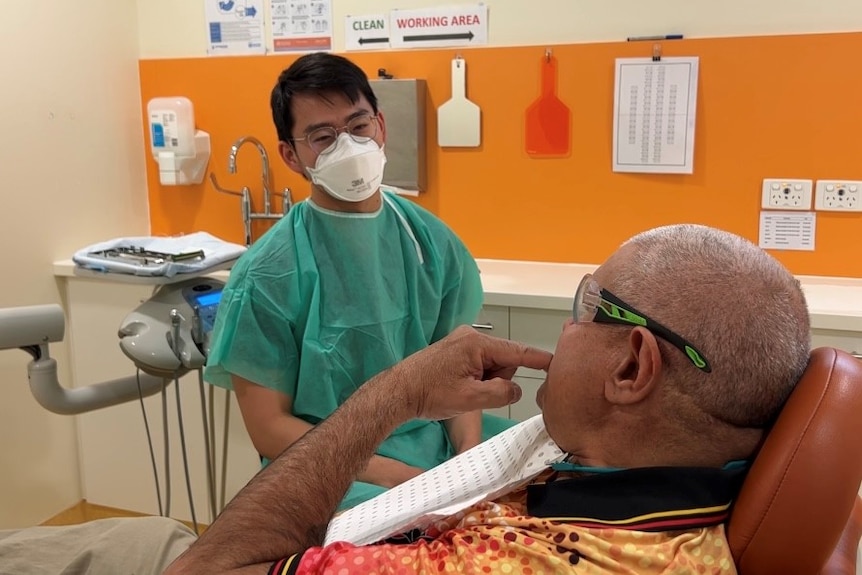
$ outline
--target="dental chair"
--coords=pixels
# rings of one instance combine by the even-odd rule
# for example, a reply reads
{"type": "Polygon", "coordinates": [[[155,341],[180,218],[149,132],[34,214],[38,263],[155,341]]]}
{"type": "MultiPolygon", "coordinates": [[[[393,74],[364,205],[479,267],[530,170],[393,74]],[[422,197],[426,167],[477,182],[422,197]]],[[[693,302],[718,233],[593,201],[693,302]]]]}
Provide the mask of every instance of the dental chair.
{"type": "Polygon", "coordinates": [[[831,575],[856,573],[857,550],[862,532],[862,501],[858,494],[862,477],[862,363],[848,353],[831,348],[819,348],[812,351],[808,367],[758,452],[732,511],[727,531],[730,547],[740,575],[831,575]]]}

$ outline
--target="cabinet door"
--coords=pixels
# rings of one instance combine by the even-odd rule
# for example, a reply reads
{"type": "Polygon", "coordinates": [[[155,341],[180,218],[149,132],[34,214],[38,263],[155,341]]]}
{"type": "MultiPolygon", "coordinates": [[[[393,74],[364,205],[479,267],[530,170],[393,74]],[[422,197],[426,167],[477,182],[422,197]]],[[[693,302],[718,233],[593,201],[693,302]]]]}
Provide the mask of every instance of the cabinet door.
{"type": "MultiPolygon", "coordinates": [[[[571,316],[571,311],[519,308],[512,307],[510,311],[510,339],[522,342],[551,352],[555,350],[557,340],[562,330],[563,323],[571,316]]],[[[543,371],[525,368],[521,368],[518,372],[519,376],[544,380],[546,375],[543,371]]]]}
{"type": "MultiPolygon", "coordinates": [[[[497,337],[508,339],[509,335],[509,308],[505,306],[497,306],[489,305],[482,308],[477,319],[473,324],[474,328],[483,333],[497,337]]],[[[484,410],[487,413],[506,418],[510,418],[510,406],[500,408],[484,410]]]]}
{"type": "Polygon", "coordinates": [[[813,329],[811,332],[811,345],[812,349],[819,347],[833,347],[847,352],[862,359],[862,332],[813,329]]]}
{"type": "Polygon", "coordinates": [[[513,380],[521,387],[523,393],[520,401],[510,406],[510,418],[517,421],[524,421],[540,413],[541,411],[536,403],[536,394],[545,379],[517,376],[513,380]]]}

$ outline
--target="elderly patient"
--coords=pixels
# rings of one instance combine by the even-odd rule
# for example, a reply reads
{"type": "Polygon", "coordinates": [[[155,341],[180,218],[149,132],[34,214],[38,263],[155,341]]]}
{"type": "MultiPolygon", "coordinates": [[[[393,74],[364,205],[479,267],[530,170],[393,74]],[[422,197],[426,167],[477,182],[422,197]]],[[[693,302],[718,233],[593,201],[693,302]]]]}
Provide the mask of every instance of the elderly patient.
{"type": "Polygon", "coordinates": [[[487,337],[465,327],[368,381],[337,410],[262,470],[235,498],[208,530],[168,567],[166,574],[459,573],[734,573],[722,522],[759,443],[805,369],[809,354],[809,326],[805,299],[796,280],[775,259],[738,236],[701,226],[679,225],[650,230],[627,241],[591,276],[583,278],[574,300],[573,317],[564,324],[554,355],[513,342],[487,337]],[[569,456],[529,485],[492,502],[484,502],[434,526],[408,544],[383,543],[359,547],[341,542],[322,547],[326,527],[345,492],[385,437],[410,418],[445,419],[471,410],[504,406],[520,399],[521,391],[510,379],[519,365],[548,371],[537,398],[550,436],[569,456]]]}
{"type": "Polygon", "coordinates": [[[628,573],[733,572],[722,522],[741,481],[745,465],[806,367],[809,354],[808,316],[804,297],[796,280],[774,258],[737,236],[701,226],[681,225],[655,229],[630,239],[577,288],[572,319],[566,322],[553,355],[512,342],[495,340],[463,328],[427,350],[414,355],[362,386],[343,407],[284,453],[245,488],[198,541],[167,570],[168,574],[219,573],[628,573]],[[547,370],[547,378],[538,395],[548,433],[569,456],[551,475],[494,503],[483,503],[434,528],[414,543],[356,547],[342,542],[320,548],[327,524],[344,492],[387,433],[411,417],[444,418],[475,409],[501,406],[521,398],[519,388],[509,380],[518,364],[547,370]]]}

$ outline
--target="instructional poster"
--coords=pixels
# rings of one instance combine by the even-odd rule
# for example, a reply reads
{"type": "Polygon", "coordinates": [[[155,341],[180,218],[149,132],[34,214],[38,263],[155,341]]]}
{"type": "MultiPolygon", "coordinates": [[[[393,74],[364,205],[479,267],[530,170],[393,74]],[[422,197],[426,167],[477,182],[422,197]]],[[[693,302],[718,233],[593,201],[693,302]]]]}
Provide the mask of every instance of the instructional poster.
{"type": "Polygon", "coordinates": [[[207,54],[212,55],[253,54],[265,53],[263,0],[205,0],[205,6],[208,31],[208,43],[207,54]]]}
{"type": "Polygon", "coordinates": [[[332,50],[332,11],[331,0],[271,0],[270,17],[274,52],[332,50]]]}
{"type": "Polygon", "coordinates": [[[649,58],[617,59],[614,105],[613,171],[620,172],[691,174],[693,170],[698,70],[699,59],[695,57],[673,57],[654,61],[649,58]]]}

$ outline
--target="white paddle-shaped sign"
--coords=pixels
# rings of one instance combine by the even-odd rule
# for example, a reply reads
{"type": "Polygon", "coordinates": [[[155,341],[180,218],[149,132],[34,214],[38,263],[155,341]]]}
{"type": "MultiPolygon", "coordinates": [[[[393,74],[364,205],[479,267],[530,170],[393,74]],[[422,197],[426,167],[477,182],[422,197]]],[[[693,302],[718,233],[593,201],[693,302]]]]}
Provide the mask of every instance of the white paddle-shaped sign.
{"type": "Polygon", "coordinates": [[[452,79],[451,98],[437,109],[438,123],[438,146],[443,147],[479,147],[481,139],[481,110],[476,104],[468,100],[466,96],[466,63],[463,58],[457,57],[451,61],[452,79]]]}

